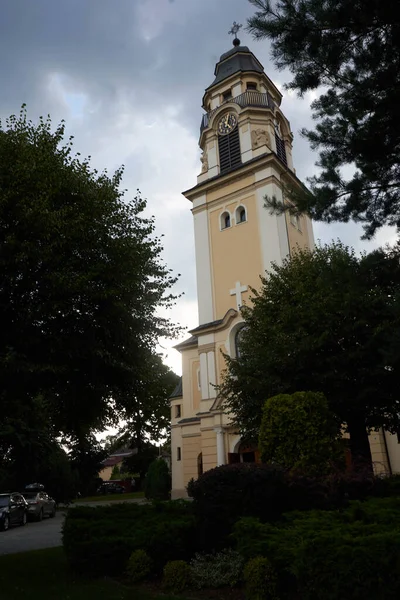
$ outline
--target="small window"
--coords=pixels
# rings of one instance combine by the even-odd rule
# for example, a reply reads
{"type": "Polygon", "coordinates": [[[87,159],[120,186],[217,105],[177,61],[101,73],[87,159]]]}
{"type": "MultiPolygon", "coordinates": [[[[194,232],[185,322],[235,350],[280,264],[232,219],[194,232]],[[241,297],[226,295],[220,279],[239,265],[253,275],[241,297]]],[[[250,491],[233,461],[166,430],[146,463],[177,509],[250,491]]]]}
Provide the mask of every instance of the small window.
{"type": "Polygon", "coordinates": [[[175,408],[175,418],[180,418],[181,416],[181,405],[176,405],[175,408]]]}
{"type": "Polygon", "coordinates": [[[241,206],[236,209],[236,224],[243,223],[247,221],[246,209],[242,206],[241,206]]]}
{"type": "Polygon", "coordinates": [[[224,212],[221,216],[221,229],[223,229],[230,228],[231,224],[230,214],[228,212],[224,212]]]}
{"type": "Polygon", "coordinates": [[[248,91],[253,90],[257,90],[257,84],[254,82],[247,82],[247,84],[246,86],[248,91]]]}
{"type": "Polygon", "coordinates": [[[226,101],[232,98],[232,94],[231,90],[226,90],[228,91],[224,92],[222,96],[223,96],[223,101],[226,101]]]}
{"type": "Polygon", "coordinates": [[[181,447],[177,447],[177,461],[181,461],[181,447]]]}

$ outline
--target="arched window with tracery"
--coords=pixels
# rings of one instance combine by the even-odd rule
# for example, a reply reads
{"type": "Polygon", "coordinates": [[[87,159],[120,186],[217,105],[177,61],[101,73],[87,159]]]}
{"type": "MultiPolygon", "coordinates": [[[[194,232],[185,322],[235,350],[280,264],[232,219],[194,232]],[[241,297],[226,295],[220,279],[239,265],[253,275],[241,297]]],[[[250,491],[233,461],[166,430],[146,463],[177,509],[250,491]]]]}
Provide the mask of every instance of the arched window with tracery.
{"type": "Polygon", "coordinates": [[[235,342],[235,357],[240,360],[242,353],[241,348],[241,344],[244,332],[245,332],[245,326],[242,326],[236,331],[234,340],[235,342]]]}
{"type": "Polygon", "coordinates": [[[247,214],[246,210],[244,206],[239,206],[236,210],[236,224],[243,223],[247,221],[247,214]]]}

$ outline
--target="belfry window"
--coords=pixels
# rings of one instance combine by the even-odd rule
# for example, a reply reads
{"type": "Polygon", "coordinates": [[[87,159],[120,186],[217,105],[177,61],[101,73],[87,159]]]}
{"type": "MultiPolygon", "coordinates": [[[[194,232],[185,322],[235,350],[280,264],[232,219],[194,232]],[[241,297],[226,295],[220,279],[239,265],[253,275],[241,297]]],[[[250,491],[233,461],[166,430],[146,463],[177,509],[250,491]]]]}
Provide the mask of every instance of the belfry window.
{"type": "Polygon", "coordinates": [[[230,227],[231,225],[231,220],[229,212],[224,212],[221,216],[221,229],[226,229],[230,227]]]}
{"type": "Polygon", "coordinates": [[[286,154],[285,143],[282,137],[281,128],[278,119],[275,123],[275,132],[276,152],[278,157],[287,167],[287,159],[286,154]]]}
{"type": "Polygon", "coordinates": [[[242,164],[241,157],[239,134],[239,129],[237,126],[232,132],[226,135],[219,135],[218,138],[219,155],[220,167],[220,173],[223,174],[229,172],[242,164]]]}
{"type": "Polygon", "coordinates": [[[245,326],[241,326],[237,331],[235,335],[235,357],[238,359],[242,358],[241,357],[241,342],[243,334],[245,330],[245,326]]]}
{"type": "Polygon", "coordinates": [[[253,91],[257,90],[257,84],[254,82],[247,82],[246,87],[246,88],[248,91],[255,90],[253,91]]]}
{"type": "Polygon", "coordinates": [[[243,223],[247,221],[246,209],[242,206],[239,206],[236,210],[236,224],[243,223]]]}
{"type": "Polygon", "coordinates": [[[226,101],[232,98],[232,92],[230,88],[229,90],[225,91],[222,96],[223,96],[223,101],[226,101]]]}

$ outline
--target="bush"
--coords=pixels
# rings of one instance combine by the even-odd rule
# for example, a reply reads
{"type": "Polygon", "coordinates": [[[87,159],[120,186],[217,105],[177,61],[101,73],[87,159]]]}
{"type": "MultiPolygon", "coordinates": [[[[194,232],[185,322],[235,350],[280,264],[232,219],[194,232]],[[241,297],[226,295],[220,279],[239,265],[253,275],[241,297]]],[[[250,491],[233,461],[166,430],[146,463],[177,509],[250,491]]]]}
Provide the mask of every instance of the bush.
{"type": "Polygon", "coordinates": [[[246,593],[246,598],[249,600],[277,600],[279,597],[277,593],[277,576],[275,570],[268,559],[263,557],[257,557],[252,559],[245,565],[244,572],[244,577],[246,593]]]}
{"type": "Polygon", "coordinates": [[[204,587],[215,588],[227,586],[233,587],[240,583],[244,561],[239,553],[231,549],[227,549],[215,554],[196,554],[190,565],[192,569],[192,579],[194,586],[200,589],[204,587]]]}
{"type": "Polygon", "coordinates": [[[229,545],[229,535],[236,520],[243,516],[249,516],[256,515],[265,520],[275,519],[281,515],[285,482],[283,469],[260,464],[240,463],[238,464],[221,466],[207,471],[195,481],[191,481],[188,486],[188,493],[193,499],[193,507],[201,530],[200,549],[205,551],[221,549],[229,545]]]}
{"type": "Polygon", "coordinates": [[[343,440],[341,434],[341,423],[330,410],[325,396],[321,393],[311,392],[297,392],[293,394],[281,394],[268,399],[264,405],[259,437],[259,448],[263,462],[279,464],[283,467],[296,472],[303,472],[320,476],[331,472],[333,464],[345,468],[343,440]]]}
{"type": "Polygon", "coordinates": [[[400,500],[396,498],[372,499],[363,502],[351,503],[347,509],[342,511],[322,511],[294,512],[286,514],[280,523],[265,523],[253,518],[242,519],[235,525],[233,534],[238,551],[247,559],[261,555],[269,559],[276,571],[281,594],[297,594],[304,600],[336,600],[341,597],[350,600],[377,600],[400,597],[400,500]]]}
{"type": "Polygon", "coordinates": [[[136,550],[144,550],[153,561],[155,572],[160,572],[168,560],[191,559],[196,550],[195,541],[196,535],[191,503],[182,501],[161,503],[157,505],[119,504],[102,507],[76,507],[69,510],[63,528],[63,545],[70,566],[83,574],[94,575],[119,575],[123,573],[131,553],[136,550]]]}
{"type": "Polygon", "coordinates": [[[147,499],[162,500],[168,500],[170,495],[171,485],[171,477],[166,462],[162,459],[158,458],[151,463],[148,470],[145,481],[145,495],[147,499]]]}
{"type": "Polygon", "coordinates": [[[130,556],[128,561],[127,570],[127,575],[129,580],[133,583],[141,581],[145,579],[150,575],[152,571],[153,563],[151,559],[148,555],[144,550],[139,549],[134,551],[130,556]]]}
{"type": "Polygon", "coordinates": [[[176,593],[180,593],[190,586],[191,580],[191,568],[184,560],[177,560],[175,561],[171,561],[166,564],[163,571],[163,587],[166,589],[176,593]]]}

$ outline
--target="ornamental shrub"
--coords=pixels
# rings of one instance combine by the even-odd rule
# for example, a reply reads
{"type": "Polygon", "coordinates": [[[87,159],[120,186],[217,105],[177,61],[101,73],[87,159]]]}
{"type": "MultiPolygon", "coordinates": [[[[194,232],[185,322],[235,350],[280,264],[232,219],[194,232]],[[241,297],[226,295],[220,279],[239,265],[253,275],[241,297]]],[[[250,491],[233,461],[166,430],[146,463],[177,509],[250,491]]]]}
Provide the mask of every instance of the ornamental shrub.
{"type": "Polygon", "coordinates": [[[175,561],[171,561],[166,564],[163,571],[163,587],[167,590],[171,591],[175,593],[180,593],[190,586],[191,580],[191,568],[184,560],[177,560],[175,561]]]}
{"type": "Polygon", "coordinates": [[[164,565],[170,560],[184,559],[190,560],[196,552],[196,536],[195,523],[191,503],[182,501],[160,503],[155,505],[142,505],[124,503],[101,507],[76,507],[68,511],[63,529],[63,543],[66,556],[71,567],[82,574],[115,576],[123,573],[131,553],[136,550],[144,550],[153,561],[155,572],[161,572],[164,565]]]}
{"type": "Polygon", "coordinates": [[[171,478],[167,464],[163,459],[158,458],[150,464],[145,480],[145,495],[147,499],[162,500],[168,500],[170,496],[171,484],[171,478]]]}
{"type": "Polygon", "coordinates": [[[130,555],[127,566],[127,576],[131,583],[136,583],[145,579],[151,574],[153,566],[152,560],[144,550],[138,549],[140,550],[136,550],[130,555]]]}
{"type": "Polygon", "coordinates": [[[192,569],[192,577],[193,585],[199,589],[204,587],[215,588],[227,586],[234,587],[241,581],[244,561],[241,555],[237,552],[231,549],[226,549],[220,552],[212,554],[196,554],[190,565],[192,569]]]}
{"type": "Polygon", "coordinates": [[[270,398],[265,402],[259,435],[259,448],[263,462],[279,464],[286,469],[296,472],[300,472],[320,476],[331,472],[332,466],[340,464],[345,468],[344,449],[341,431],[341,423],[330,410],[326,398],[322,393],[312,392],[297,392],[293,394],[281,394],[270,398]]]}
{"type": "Polygon", "coordinates": [[[207,471],[195,481],[191,481],[188,486],[188,493],[193,499],[193,508],[197,518],[200,532],[199,549],[205,551],[220,550],[230,545],[229,537],[233,524],[242,516],[258,515],[262,520],[273,520],[281,515],[283,498],[285,489],[284,472],[281,468],[267,465],[244,463],[238,464],[221,466],[207,471]]]}
{"type": "Polygon", "coordinates": [[[260,556],[252,559],[244,566],[244,576],[246,595],[247,600],[278,600],[277,584],[278,582],[277,575],[274,568],[268,559],[260,556]]]}
{"type": "Polygon", "coordinates": [[[281,521],[274,523],[261,523],[258,519],[250,518],[241,519],[235,526],[233,535],[237,549],[247,560],[261,555],[269,559],[277,574],[280,595],[300,597],[304,600],[336,600],[341,597],[350,600],[396,598],[400,597],[400,498],[374,499],[352,503],[344,511],[324,511],[292,512],[285,515],[281,521]]]}

